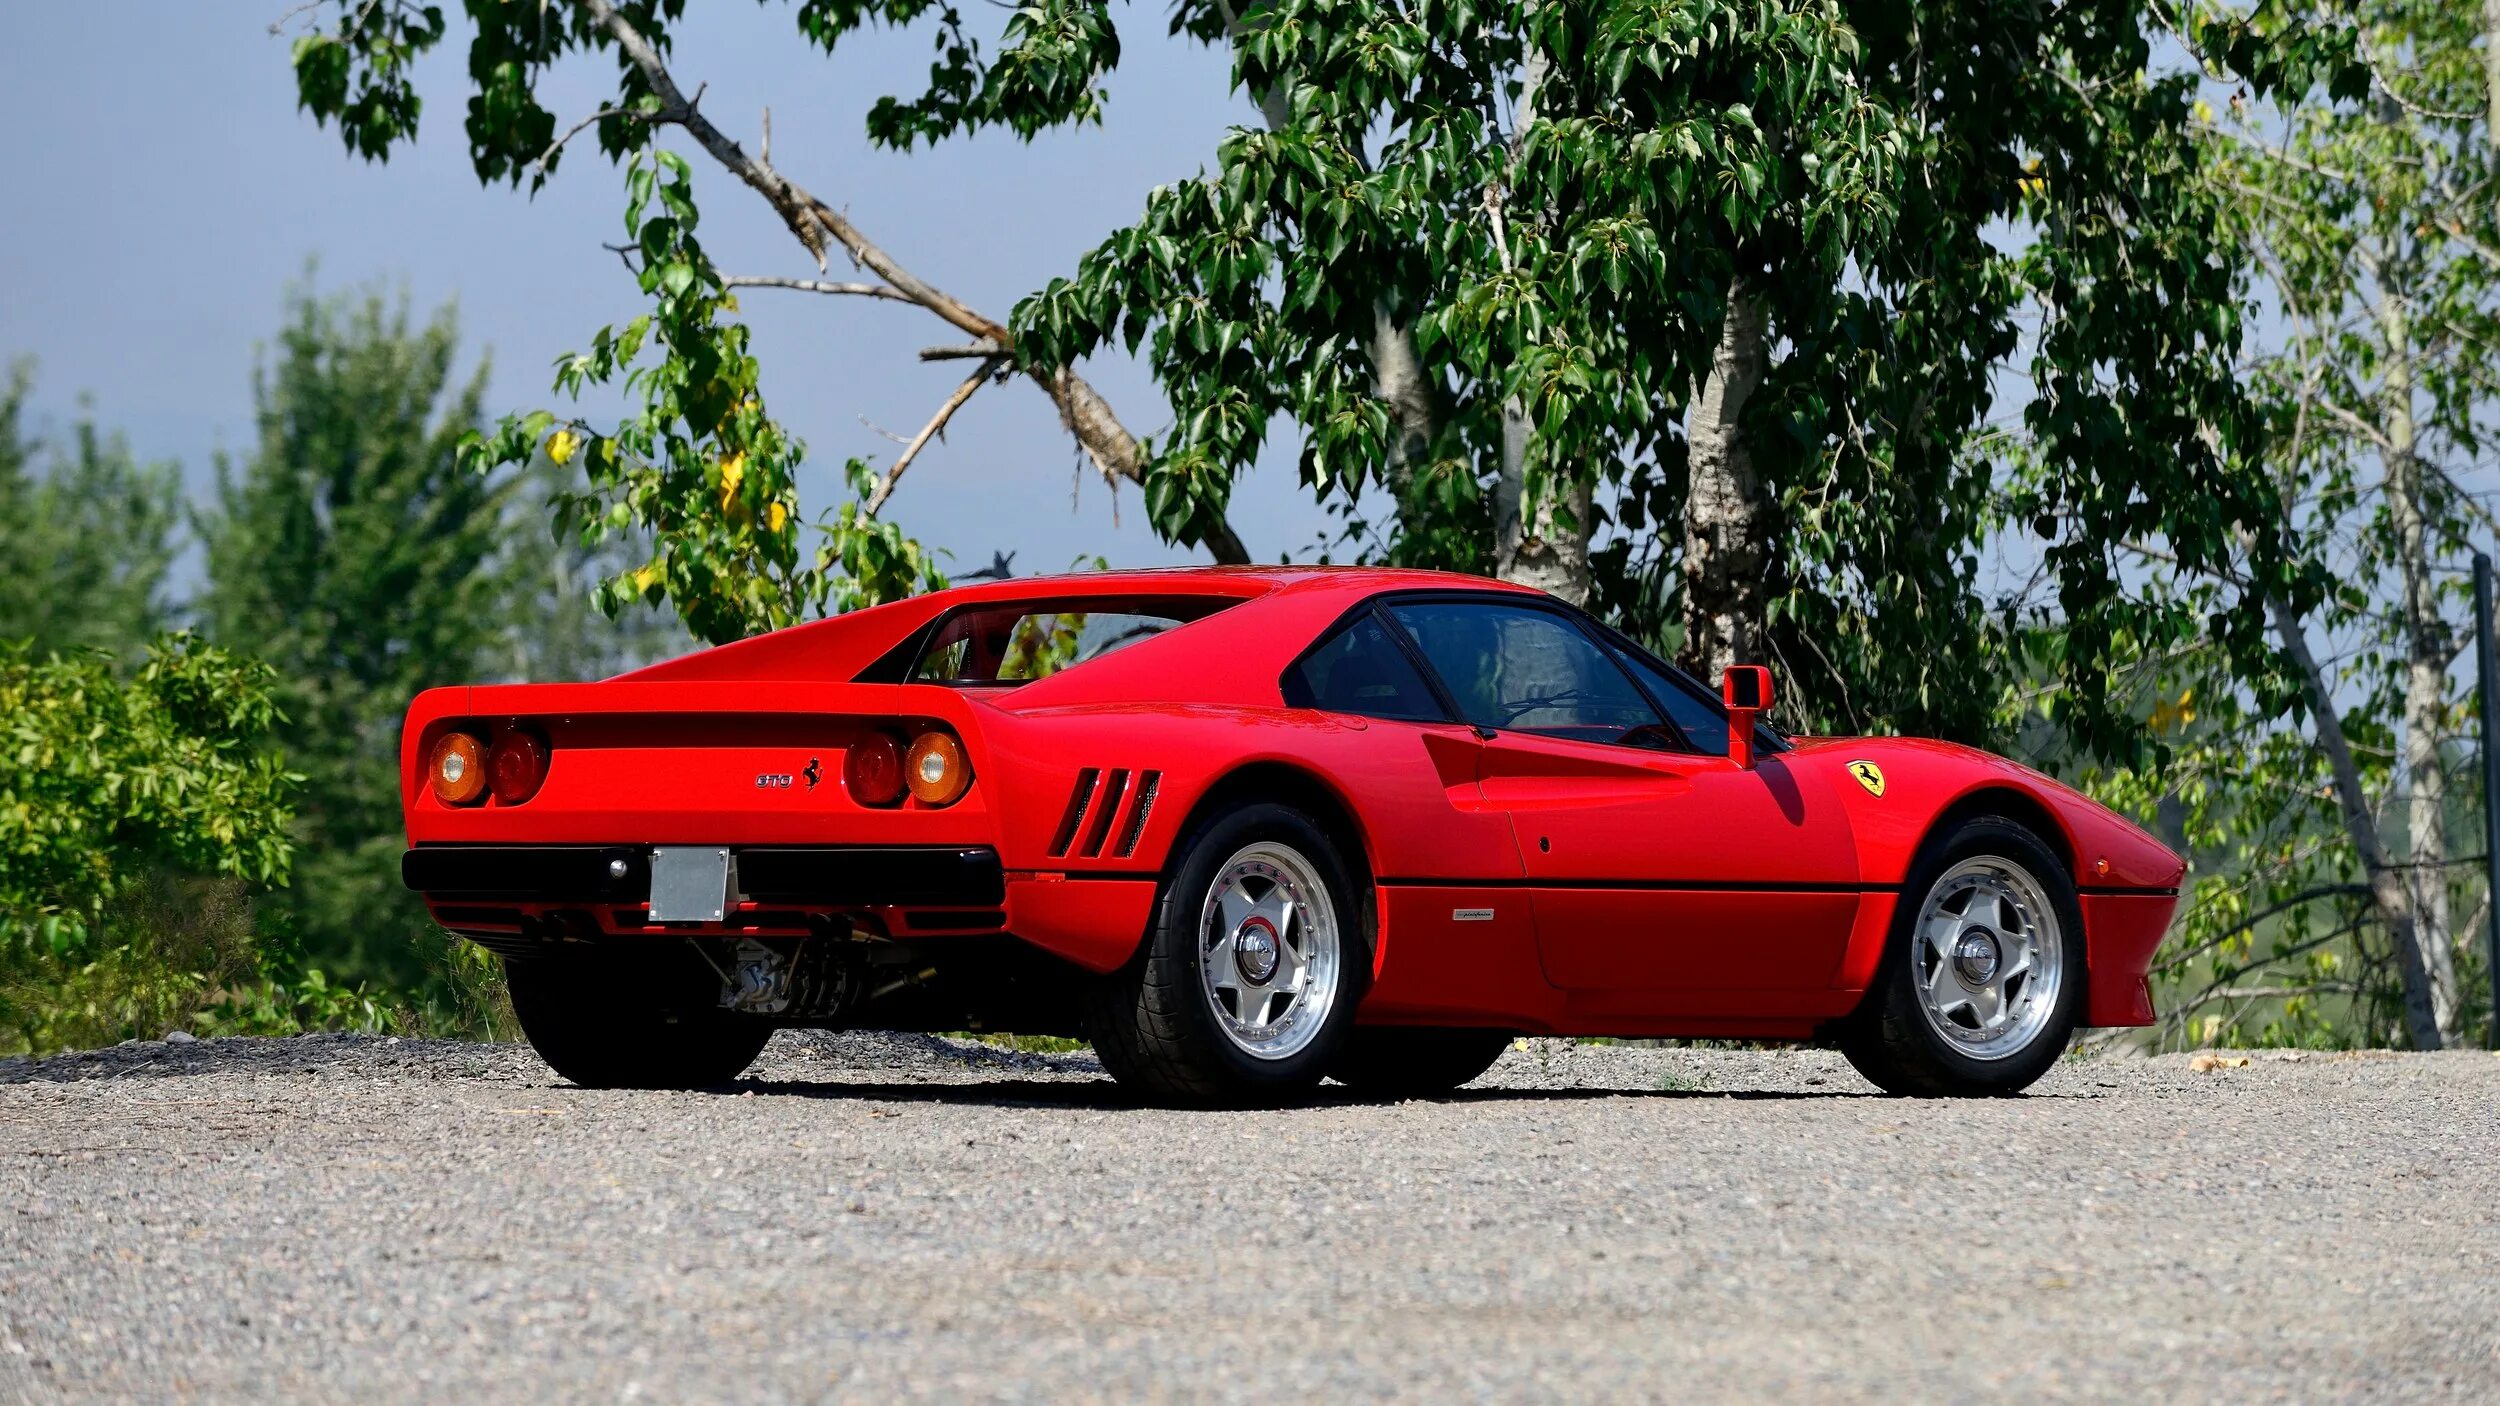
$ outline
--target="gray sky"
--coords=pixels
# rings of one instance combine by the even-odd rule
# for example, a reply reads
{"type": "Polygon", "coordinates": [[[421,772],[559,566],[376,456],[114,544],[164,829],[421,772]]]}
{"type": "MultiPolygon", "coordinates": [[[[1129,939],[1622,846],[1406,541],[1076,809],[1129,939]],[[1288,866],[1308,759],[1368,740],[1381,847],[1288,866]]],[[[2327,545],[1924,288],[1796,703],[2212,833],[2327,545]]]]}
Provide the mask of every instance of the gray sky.
{"type": "MultiPolygon", "coordinates": [[[[419,70],[426,106],[419,141],[382,166],[355,159],[295,107],[286,39],[267,32],[289,0],[82,0],[75,4],[14,4],[0,58],[0,124],[20,136],[0,233],[0,360],[38,358],[37,419],[58,428],[82,395],[147,458],[178,458],[194,485],[205,481],[214,450],[248,450],[253,358],[277,327],[283,290],[317,259],[320,288],[403,287],[420,313],[456,299],[469,353],[492,352],[494,411],[553,406],[548,363],[641,308],[631,277],[599,244],[621,239],[622,181],[585,137],[537,198],[474,180],[463,139],[465,22],[419,70]]],[[[1209,166],[1225,130],[1255,114],[1228,90],[1224,57],[1165,39],[1160,5],[1122,8],[1124,46],[1105,126],[1025,144],[994,134],[903,157],[870,148],[861,118],[879,94],[916,91],[930,57],[928,30],[867,35],[833,59],[799,44],[789,6],[748,3],[694,5],[671,65],[718,123],[751,144],[764,106],[773,109],[775,161],[921,275],[996,317],[1141,209],[1146,190],[1209,166]]],[[[1118,527],[1104,486],[1075,473],[1076,452],[1039,390],[1020,382],[986,388],[914,467],[886,514],[967,569],[1014,549],[1019,573],[1062,568],[1081,553],[1128,565],[1190,558],[1155,541],[1134,490],[1120,494],[1118,527]]],[[[832,472],[852,453],[888,462],[899,447],[861,425],[861,417],[908,436],[958,382],[961,364],[919,364],[915,348],[961,337],[915,307],[758,290],[745,296],[772,409],[809,442],[808,514],[834,501],[832,472]]],[[[673,132],[667,143],[694,156],[707,245],[724,271],[810,276],[814,266],[759,200],[673,132]]],[[[1257,556],[1306,555],[1329,521],[1296,481],[1288,443],[1239,486],[1235,523],[1257,556]]],[[[1086,368],[1133,432],[1161,430],[1170,412],[1140,367],[1123,359],[1086,368]]],[[[560,68],[547,92],[562,124],[595,110],[614,82],[600,59],[560,68]]]]}

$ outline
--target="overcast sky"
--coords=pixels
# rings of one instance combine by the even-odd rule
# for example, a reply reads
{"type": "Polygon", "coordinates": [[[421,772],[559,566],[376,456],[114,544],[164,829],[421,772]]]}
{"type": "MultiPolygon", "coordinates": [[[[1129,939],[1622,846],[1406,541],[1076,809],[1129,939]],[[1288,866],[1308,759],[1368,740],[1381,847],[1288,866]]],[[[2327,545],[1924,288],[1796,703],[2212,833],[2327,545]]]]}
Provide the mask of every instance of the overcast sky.
{"type": "MultiPolygon", "coordinates": [[[[321,289],[403,288],[420,313],[455,300],[470,355],[492,352],[494,411],[550,406],[548,363],[642,306],[629,274],[599,244],[621,239],[622,181],[586,139],[537,198],[476,183],[461,130],[466,34],[461,20],[419,73],[426,106],[419,141],[381,166],[355,159],[295,106],[286,39],[268,32],[290,0],[83,0],[13,6],[0,59],[0,124],[19,136],[0,228],[0,360],[38,359],[37,416],[56,429],[89,394],[101,423],[125,430],[143,457],[180,459],[192,484],[205,482],[214,451],[249,449],[251,368],[278,323],[283,292],[315,260],[321,289]]],[[[864,36],[835,59],[801,46],[787,5],[701,3],[680,29],[673,68],[723,128],[751,144],[764,106],[773,109],[775,161],[921,275],[997,318],[1141,208],[1147,189],[1210,166],[1225,131],[1255,114],[1228,90],[1224,58],[1165,38],[1161,6],[1122,7],[1124,46],[1105,126],[1025,144],[993,134],[904,158],[870,148],[861,118],[879,94],[915,90],[930,58],[927,30],[864,36]]],[[[887,514],[967,568],[1013,549],[1020,574],[1100,553],[1119,566],[1191,558],[1154,540],[1133,489],[1117,501],[1075,471],[1076,452],[1040,391],[1020,381],[984,390],[914,467],[887,514]]],[[[915,348],[961,337],[919,308],[760,290],[745,296],[773,410],[809,442],[808,512],[833,502],[833,471],[852,453],[888,461],[898,448],[861,422],[911,434],[958,381],[962,365],[918,363],[915,348]]],[[[695,156],[707,245],[726,272],[810,275],[814,266],[761,202],[672,131],[668,143],[695,156]]],[[[1329,522],[1296,481],[1288,443],[1240,485],[1234,522],[1258,557],[1306,556],[1329,522]]],[[[1121,360],[1086,369],[1134,432],[1160,430],[1170,412],[1139,367],[1121,360]]],[[[593,111],[614,83],[604,59],[561,67],[547,91],[561,123],[593,111]]]]}

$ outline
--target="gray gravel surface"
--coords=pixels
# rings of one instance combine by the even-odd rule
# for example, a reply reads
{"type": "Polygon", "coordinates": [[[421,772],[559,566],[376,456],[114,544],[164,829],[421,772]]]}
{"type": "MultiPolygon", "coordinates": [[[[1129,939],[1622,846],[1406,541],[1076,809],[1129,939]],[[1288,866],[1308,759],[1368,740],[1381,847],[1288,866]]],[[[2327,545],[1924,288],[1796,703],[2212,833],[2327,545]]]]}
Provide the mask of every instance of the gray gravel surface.
{"type": "Polygon", "coordinates": [[[1528,1044],[1458,1098],[1243,1114],[1129,1109],[1086,1057],[1024,1057],[925,1037],[783,1035],[735,1090],[702,1094],[586,1093],[557,1082],[525,1049],[356,1037],[159,1044],[0,1066],[0,1399],[1307,1399],[1311,1393],[1416,1399],[2491,1399],[2500,1394],[2500,1060],[2484,1054],[2276,1058],[2199,1073],[2185,1056],[2067,1063],[2024,1100],[1928,1103],[1875,1097],[1835,1056],[1528,1044]]]}

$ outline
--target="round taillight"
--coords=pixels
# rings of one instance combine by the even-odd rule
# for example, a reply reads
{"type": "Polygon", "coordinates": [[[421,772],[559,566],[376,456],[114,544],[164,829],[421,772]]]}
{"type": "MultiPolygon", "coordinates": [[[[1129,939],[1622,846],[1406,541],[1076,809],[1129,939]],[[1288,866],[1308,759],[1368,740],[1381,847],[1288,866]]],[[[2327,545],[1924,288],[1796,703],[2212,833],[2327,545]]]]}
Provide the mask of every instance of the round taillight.
{"type": "Polygon", "coordinates": [[[447,804],[464,806],[475,803],[484,795],[488,782],[485,746],[476,736],[462,732],[450,732],[438,738],[430,753],[428,767],[430,784],[438,799],[447,804]]]}
{"type": "Polygon", "coordinates": [[[859,804],[882,807],[897,804],[905,792],[903,748],[893,735],[880,731],[872,731],[861,736],[846,751],[844,761],[844,784],[851,797],[859,804]]]}
{"type": "Polygon", "coordinates": [[[944,806],[952,804],[963,795],[971,780],[971,774],[960,744],[952,734],[935,730],[922,734],[913,744],[904,765],[912,795],[925,805],[944,806]]]}
{"type": "Polygon", "coordinates": [[[518,729],[506,733],[496,741],[488,759],[489,782],[495,799],[500,805],[518,805],[534,796],[545,780],[549,766],[549,744],[533,733],[518,729]]]}

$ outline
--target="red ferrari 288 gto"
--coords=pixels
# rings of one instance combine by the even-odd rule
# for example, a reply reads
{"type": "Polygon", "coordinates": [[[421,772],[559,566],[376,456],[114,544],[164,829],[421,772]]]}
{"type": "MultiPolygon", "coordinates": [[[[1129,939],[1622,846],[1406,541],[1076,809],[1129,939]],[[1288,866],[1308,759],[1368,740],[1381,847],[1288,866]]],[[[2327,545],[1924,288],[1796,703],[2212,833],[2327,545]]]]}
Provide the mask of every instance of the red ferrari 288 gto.
{"type": "Polygon", "coordinates": [[[1739,666],[1713,692],[1592,618],[1539,593],[1472,578],[1391,569],[1217,568],[1098,574],[971,585],[748,639],[597,683],[434,688],[413,702],[403,738],[404,877],[443,926],[502,955],[525,1034],[558,1073],[584,1085],[707,1086],[735,1079],[777,1026],[1006,1030],[1088,1037],[1115,1078],[1154,1099],[1223,1104],[1290,1099],[1328,1078],[1385,1095],[1445,1092],[1479,1075],[1515,1034],[1834,1041],[1880,1087],[1918,1094],[2007,1094],[2039,1078],[2079,1027],[2149,1023],[2148,963],[2175,906],[2183,861],[2136,826],[2033,770],[1940,741],[1784,737],[1767,725],[1768,672],[1739,666]]]}

